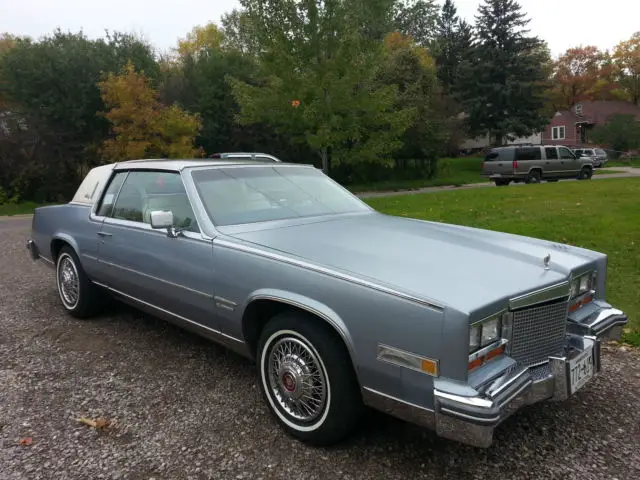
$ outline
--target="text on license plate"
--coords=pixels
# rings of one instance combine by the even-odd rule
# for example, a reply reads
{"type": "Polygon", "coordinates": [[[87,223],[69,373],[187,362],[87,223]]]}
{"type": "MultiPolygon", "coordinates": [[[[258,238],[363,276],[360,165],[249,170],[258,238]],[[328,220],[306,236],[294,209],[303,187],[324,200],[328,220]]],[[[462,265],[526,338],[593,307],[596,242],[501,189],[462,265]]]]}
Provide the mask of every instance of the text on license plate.
{"type": "Polygon", "coordinates": [[[593,348],[590,348],[569,362],[569,371],[570,393],[572,394],[582,387],[592,378],[594,373],[593,348]]]}

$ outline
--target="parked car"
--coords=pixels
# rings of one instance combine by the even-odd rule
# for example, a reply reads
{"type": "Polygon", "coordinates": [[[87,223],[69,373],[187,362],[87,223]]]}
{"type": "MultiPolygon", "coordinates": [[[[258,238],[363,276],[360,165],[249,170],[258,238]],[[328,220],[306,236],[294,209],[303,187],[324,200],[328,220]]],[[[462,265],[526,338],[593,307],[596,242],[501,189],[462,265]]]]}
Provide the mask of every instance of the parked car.
{"type": "Polygon", "coordinates": [[[539,145],[537,146],[511,146],[499,147],[491,149],[484,159],[482,166],[482,171],[481,175],[494,181],[497,186],[505,186],[512,182],[538,183],[543,180],[554,181],[565,178],[591,179],[594,167],[593,160],[587,157],[578,157],[568,147],[551,145],[539,145]]]}
{"type": "Polygon", "coordinates": [[[496,426],[520,407],[545,400],[562,401],[579,392],[601,370],[600,342],[619,338],[628,317],[606,301],[607,255],[590,250],[535,238],[380,214],[312,166],[251,161],[201,160],[131,161],[97,167],[90,171],[68,204],[36,208],[27,245],[31,256],[53,267],[61,306],[73,317],[86,318],[99,312],[105,294],[205,336],[255,361],[259,386],[269,410],[288,434],[318,446],[338,442],[355,429],[365,405],[433,430],[442,437],[481,447],[491,446],[496,426]]]}
{"type": "Polygon", "coordinates": [[[573,149],[575,154],[580,157],[582,156],[591,158],[593,161],[594,167],[598,168],[603,166],[608,160],[608,156],[605,150],[598,148],[581,148],[577,149],[573,149]]]}

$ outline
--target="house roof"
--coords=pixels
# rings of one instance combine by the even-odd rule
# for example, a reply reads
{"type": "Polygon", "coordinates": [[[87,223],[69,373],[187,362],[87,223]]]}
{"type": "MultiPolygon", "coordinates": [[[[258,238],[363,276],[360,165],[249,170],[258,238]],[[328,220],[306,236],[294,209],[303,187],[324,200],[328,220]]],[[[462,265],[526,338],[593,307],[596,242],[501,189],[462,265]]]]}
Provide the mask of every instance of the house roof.
{"type": "Polygon", "coordinates": [[[605,123],[611,115],[620,114],[634,115],[640,121],[640,106],[630,102],[622,101],[604,101],[598,100],[596,101],[582,101],[577,104],[582,106],[582,115],[578,116],[575,112],[575,105],[570,109],[564,110],[558,113],[569,115],[577,121],[587,121],[590,123],[605,123]]]}

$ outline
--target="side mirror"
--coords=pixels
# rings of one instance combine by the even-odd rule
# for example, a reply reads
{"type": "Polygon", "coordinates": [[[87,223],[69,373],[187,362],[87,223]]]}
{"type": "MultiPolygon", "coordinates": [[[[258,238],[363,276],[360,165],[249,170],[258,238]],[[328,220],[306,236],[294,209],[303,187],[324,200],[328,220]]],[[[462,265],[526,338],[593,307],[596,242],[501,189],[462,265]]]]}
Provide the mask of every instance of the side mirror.
{"type": "Polygon", "coordinates": [[[150,213],[150,221],[152,229],[163,229],[172,228],[174,224],[174,219],[172,211],[155,210],[150,213]]]}

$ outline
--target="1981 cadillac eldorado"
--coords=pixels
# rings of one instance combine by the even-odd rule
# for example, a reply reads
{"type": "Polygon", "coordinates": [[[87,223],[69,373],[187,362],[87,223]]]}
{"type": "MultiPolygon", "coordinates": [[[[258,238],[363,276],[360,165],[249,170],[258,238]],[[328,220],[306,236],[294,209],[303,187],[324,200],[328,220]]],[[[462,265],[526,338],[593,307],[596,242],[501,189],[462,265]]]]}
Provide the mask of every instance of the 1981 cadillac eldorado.
{"type": "Polygon", "coordinates": [[[285,431],[306,442],[322,446],[337,442],[354,430],[365,405],[436,431],[439,436],[479,447],[491,446],[496,426],[522,406],[545,400],[563,401],[585,386],[600,369],[600,342],[619,338],[628,317],[605,301],[607,255],[582,248],[498,232],[384,215],[374,210],[312,166],[251,160],[137,160],[101,166],[90,171],[69,203],[38,208],[33,216],[31,237],[26,244],[32,257],[53,266],[61,304],[70,315],[83,319],[100,311],[105,292],[142,310],[192,330],[254,360],[266,404],[285,431]]]}

